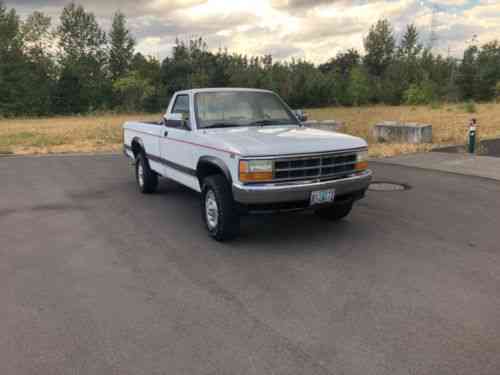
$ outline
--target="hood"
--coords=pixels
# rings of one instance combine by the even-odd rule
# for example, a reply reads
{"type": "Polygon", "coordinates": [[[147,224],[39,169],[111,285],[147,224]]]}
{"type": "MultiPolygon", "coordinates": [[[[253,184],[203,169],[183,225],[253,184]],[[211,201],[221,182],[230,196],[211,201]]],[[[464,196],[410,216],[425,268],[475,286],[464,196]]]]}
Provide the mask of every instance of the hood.
{"type": "Polygon", "coordinates": [[[204,134],[217,140],[217,143],[222,144],[224,148],[236,151],[244,156],[264,156],[337,151],[367,147],[367,143],[363,139],[339,133],[311,128],[295,126],[267,126],[263,127],[245,127],[205,130],[204,134]]]}

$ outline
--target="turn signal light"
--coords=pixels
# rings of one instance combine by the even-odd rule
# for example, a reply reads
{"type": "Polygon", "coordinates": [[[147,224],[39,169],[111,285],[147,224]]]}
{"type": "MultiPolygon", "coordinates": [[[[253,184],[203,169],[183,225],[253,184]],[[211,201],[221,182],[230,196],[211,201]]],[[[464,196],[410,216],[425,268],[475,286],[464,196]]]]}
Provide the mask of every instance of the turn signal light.
{"type": "Polygon", "coordinates": [[[252,161],[242,160],[239,164],[239,178],[241,182],[258,182],[272,180],[273,176],[273,172],[272,171],[273,165],[271,161],[258,160],[252,161]]]}
{"type": "Polygon", "coordinates": [[[252,182],[265,181],[272,180],[273,175],[272,172],[261,172],[245,173],[241,173],[240,171],[240,181],[245,182],[252,182]]]}
{"type": "Polygon", "coordinates": [[[355,169],[358,170],[364,170],[368,169],[368,162],[364,161],[363,162],[359,162],[355,164],[355,169]]]}

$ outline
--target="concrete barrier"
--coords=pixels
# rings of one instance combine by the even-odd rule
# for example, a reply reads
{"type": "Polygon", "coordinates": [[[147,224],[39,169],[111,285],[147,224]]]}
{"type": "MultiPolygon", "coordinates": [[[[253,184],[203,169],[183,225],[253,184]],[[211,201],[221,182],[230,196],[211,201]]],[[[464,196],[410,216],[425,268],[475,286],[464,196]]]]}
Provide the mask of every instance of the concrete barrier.
{"type": "Polygon", "coordinates": [[[415,123],[400,123],[393,121],[387,121],[375,125],[373,130],[374,132],[374,136],[378,142],[385,142],[408,143],[412,144],[427,143],[432,143],[432,125],[415,123]]]}

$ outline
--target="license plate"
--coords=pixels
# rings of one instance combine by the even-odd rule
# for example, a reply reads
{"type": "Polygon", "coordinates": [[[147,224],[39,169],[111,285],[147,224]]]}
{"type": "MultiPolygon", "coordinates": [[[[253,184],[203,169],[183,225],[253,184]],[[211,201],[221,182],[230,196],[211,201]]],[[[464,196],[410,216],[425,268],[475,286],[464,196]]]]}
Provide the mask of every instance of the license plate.
{"type": "Polygon", "coordinates": [[[311,194],[310,200],[310,204],[313,205],[329,203],[333,202],[335,198],[335,190],[325,190],[321,191],[313,191],[311,194]]]}

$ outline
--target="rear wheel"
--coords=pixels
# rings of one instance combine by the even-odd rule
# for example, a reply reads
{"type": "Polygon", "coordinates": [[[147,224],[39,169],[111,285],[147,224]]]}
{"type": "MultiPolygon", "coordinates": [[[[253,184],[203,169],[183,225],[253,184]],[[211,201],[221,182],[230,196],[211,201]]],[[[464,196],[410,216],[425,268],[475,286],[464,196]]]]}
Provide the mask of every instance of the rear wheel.
{"type": "Polygon", "coordinates": [[[353,201],[338,203],[334,205],[322,208],[317,209],[315,212],[319,217],[325,220],[333,221],[337,221],[349,215],[351,211],[353,206],[353,201]]]}
{"type": "Polygon", "coordinates": [[[211,237],[219,241],[225,241],[236,237],[239,233],[239,229],[240,219],[233,198],[230,186],[225,177],[221,175],[213,175],[204,179],[202,193],[202,216],[211,237]]]}
{"type": "Polygon", "coordinates": [[[144,154],[142,153],[138,155],[136,162],[136,179],[138,186],[139,190],[144,194],[150,194],[155,192],[158,185],[158,175],[150,168],[149,163],[144,154]]]}

